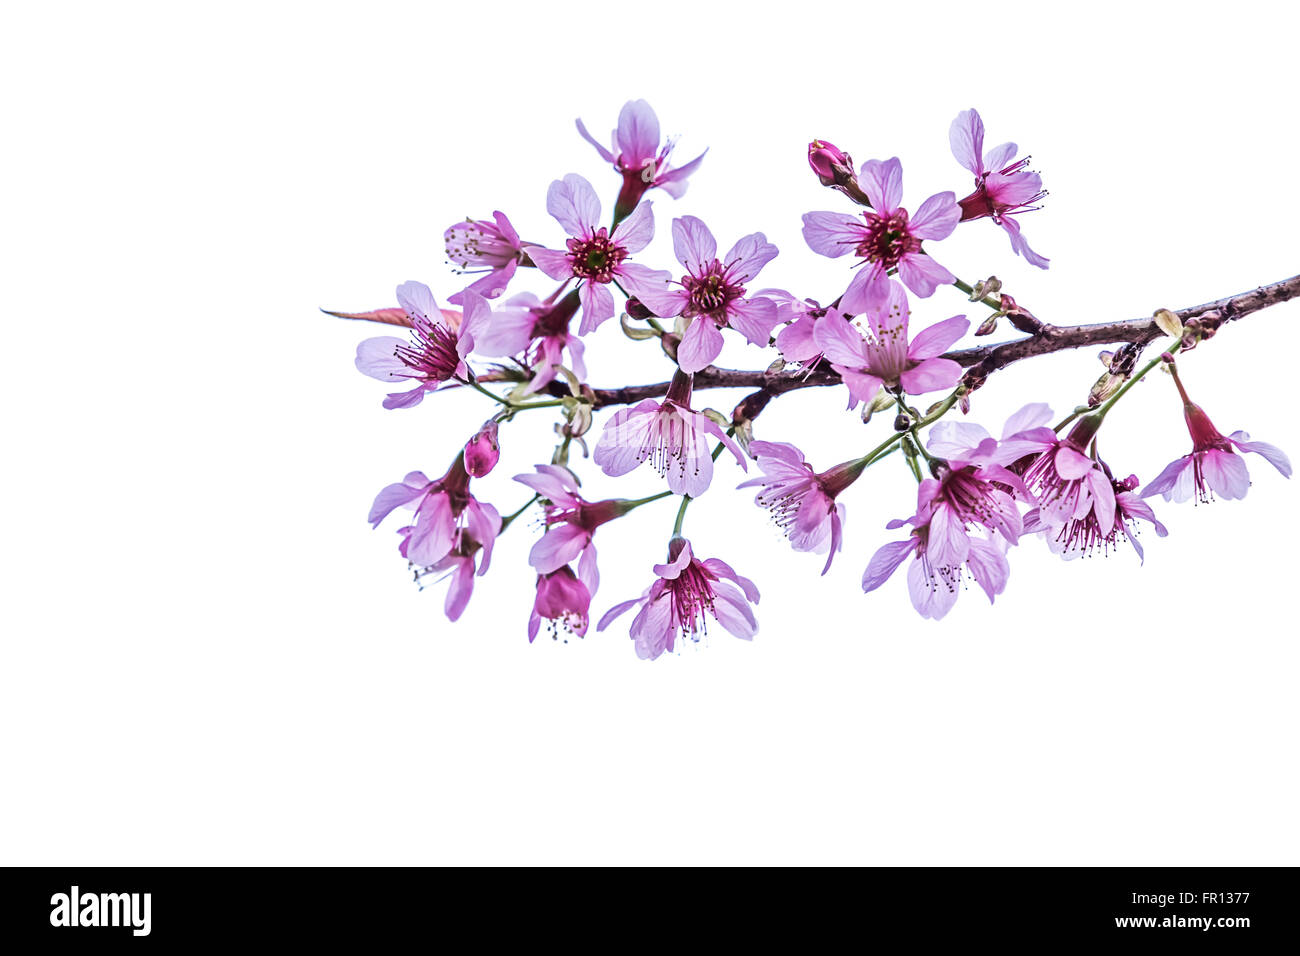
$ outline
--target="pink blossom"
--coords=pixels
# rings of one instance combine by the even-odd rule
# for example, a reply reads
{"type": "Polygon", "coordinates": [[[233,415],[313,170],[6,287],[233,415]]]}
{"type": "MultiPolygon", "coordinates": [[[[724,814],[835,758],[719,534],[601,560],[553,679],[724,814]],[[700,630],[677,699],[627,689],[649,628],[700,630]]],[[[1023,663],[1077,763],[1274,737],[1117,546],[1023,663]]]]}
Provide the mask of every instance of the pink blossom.
{"type": "Polygon", "coordinates": [[[498,439],[499,424],[494,418],[487,422],[469,439],[464,448],[465,469],[472,478],[482,478],[492,471],[500,457],[500,447],[498,439]]]}
{"type": "Polygon", "coordinates": [[[556,302],[542,301],[529,292],[516,295],[493,311],[490,320],[476,338],[475,353],[487,357],[522,356],[522,364],[534,373],[526,391],[537,392],[556,378],[558,366],[568,367],[580,379],[585,378],[584,347],[581,339],[570,333],[570,324],[580,305],[578,292],[571,292],[556,302]],[[570,357],[566,363],[564,356],[566,349],[570,357]]]}
{"type": "Polygon", "coordinates": [[[1041,534],[1052,552],[1067,560],[1093,555],[1099,547],[1105,555],[1117,547],[1121,534],[1131,545],[1143,561],[1144,551],[1138,539],[1137,520],[1143,520],[1152,524],[1158,536],[1165,537],[1169,531],[1156,517],[1152,509],[1132,491],[1140,484],[1133,474],[1122,482],[1114,480],[1106,468],[1107,477],[1111,479],[1115,502],[1114,519],[1109,532],[1103,532],[1095,510],[1090,510],[1080,519],[1071,519],[1054,528],[1042,521],[1037,508],[1025,514],[1024,532],[1041,534]]]}
{"type": "Polygon", "coordinates": [[[941,240],[951,234],[962,214],[952,191],[929,196],[913,217],[900,205],[902,193],[902,168],[897,157],[886,161],[868,160],[861,169],[860,182],[873,207],[860,215],[832,212],[811,212],[804,215],[803,236],[812,250],[833,259],[852,251],[862,263],[841,299],[840,308],[853,315],[881,305],[888,298],[888,273],[896,268],[898,276],[915,295],[928,298],[940,284],[952,284],[956,277],[922,251],[922,240],[941,240]]]}
{"type": "Polygon", "coordinates": [[[955,605],[964,575],[968,572],[992,602],[1005,588],[1009,573],[1005,542],[997,536],[968,538],[964,551],[957,553],[933,547],[931,529],[927,524],[915,528],[908,538],[882,546],[871,559],[862,579],[863,591],[869,593],[882,585],[909,556],[915,558],[908,572],[909,593],[914,607],[923,618],[939,620],[955,605]]]}
{"type": "Polygon", "coordinates": [[[673,651],[678,637],[699,641],[707,632],[706,612],[734,636],[748,640],[757,632],[757,622],[749,605],[759,603],[759,592],[751,580],[738,575],[727,563],[715,558],[700,560],[694,558],[689,540],[675,535],[669,543],[667,563],[653,566],[658,579],[639,597],[614,606],[600,620],[597,630],[602,630],[617,617],[634,607],[640,607],[630,629],[638,657],[642,659],[655,659],[665,651],[673,651]]]}
{"type": "Polygon", "coordinates": [[[514,479],[535,491],[543,499],[545,532],[530,550],[529,564],[540,573],[551,573],[577,559],[579,575],[594,596],[598,587],[597,555],[593,540],[596,528],[631,511],[631,503],[619,498],[588,503],[578,492],[577,480],[566,467],[544,464],[535,466],[536,474],[517,475],[514,479]]]}
{"type": "Polygon", "coordinates": [[[1253,441],[1245,431],[1237,431],[1228,436],[1222,435],[1201,408],[1189,399],[1175,368],[1174,373],[1175,382],[1183,400],[1185,420],[1193,442],[1192,452],[1170,463],[1142,492],[1141,498],[1161,493],[1166,501],[1182,502],[1194,497],[1202,503],[1207,503],[1217,496],[1229,499],[1244,499],[1250,484],[1249,474],[1244,460],[1236,451],[1260,454],[1284,476],[1289,478],[1292,471],[1288,457],[1283,451],[1268,443],[1253,441]]]}
{"type": "Polygon", "coordinates": [[[489,504],[478,502],[469,491],[469,476],[465,468],[463,453],[459,453],[447,473],[440,479],[432,481],[419,471],[408,473],[402,482],[387,486],[379,492],[371,508],[368,519],[375,528],[397,507],[415,508],[415,517],[402,543],[402,553],[413,563],[422,567],[434,566],[460,543],[462,530],[484,550],[484,564],[479,573],[485,572],[490,559],[492,546],[501,523],[499,513],[489,504]]]}
{"type": "Polygon", "coordinates": [[[1012,160],[1018,150],[1015,143],[1006,143],[994,148],[986,155],[983,149],[984,127],[977,110],[971,109],[959,113],[950,126],[950,144],[954,157],[975,175],[976,190],[959,202],[962,222],[989,216],[1008,233],[1014,252],[1023,256],[1033,265],[1046,269],[1050,260],[1034,253],[1021,234],[1015,215],[1039,209],[1034,204],[1045,196],[1039,174],[1025,170],[1030,158],[1012,160]]]}
{"type": "Polygon", "coordinates": [[[620,113],[617,127],[612,134],[612,149],[607,149],[588,132],[581,119],[575,121],[581,136],[591,144],[605,161],[611,163],[623,177],[624,183],[615,207],[615,221],[623,219],[635,208],[645,192],[653,188],[661,188],[674,198],[680,198],[686,191],[688,178],[702,163],[704,153],[682,166],[674,168],[667,163],[675,143],[670,139],[660,147],[660,129],[657,116],[645,100],[627,101],[620,113]]]}
{"type": "Polygon", "coordinates": [[[533,642],[539,631],[543,620],[549,621],[552,638],[556,638],[558,629],[583,638],[588,628],[590,606],[593,588],[568,566],[562,566],[554,571],[537,576],[535,602],[531,612],[528,627],[529,643],[533,642]]]}
{"type": "Polygon", "coordinates": [[[675,289],[646,287],[640,300],[656,315],[666,318],[680,315],[692,320],[678,347],[677,360],[680,368],[687,372],[701,371],[716,359],[723,347],[722,328],[730,327],[741,333],[751,344],[766,348],[773,328],[779,323],[777,303],[765,298],[746,295],[745,283],[751,281],[778,253],[777,247],[767,242],[763,232],[754,233],[739,240],[721,260],[717,256],[717,244],[712,234],[702,221],[692,215],[674,219],[672,230],[676,255],[687,271],[675,289]]]}
{"type": "Polygon", "coordinates": [[[885,298],[881,305],[868,310],[869,333],[865,336],[836,309],[829,309],[824,319],[816,322],[813,333],[818,346],[849,389],[851,407],[872,400],[882,385],[918,394],[954,386],[961,377],[962,369],[955,361],[939,357],[968,330],[969,323],[965,316],[958,315],[929,327],[909,341],[909,309],[905,292],[898,283],[886,282],[885,298]]]}
{"type": "Polygon", "coordinates": [[[607,475],[615,477],[627,474],[646,461],[667,480],[669,489],[675,494],[697,497],[703,494],[711,483],[713,462],[710,438],[717,439],[732,453],[743,469],[747,469],[743,453],[714,421],[690,408],[691,376],[678,370],[663,402],[647,399],[633,407],[620,410],[608,422],[594,451],[593,460],[607,475]]]}
{"type": "Polygon", "coordinates": [[[393,382],[404,379],[416,382],[416,387],[410,391],[390,393],[382,404],[388,409],[413,407],[421,402],[426,391],[433,391],[450,378],[465,378],[467,370],[464,360],[473,349],[476,335],[487,325],[491,311],[485,300],[476,293],[466,290],[464,316],[440,310],[429,288],[422,283],[409,281],[397,287],[397,297],[411,324],[410,341],[387,335],[364,340],[357,348],[356,366],[363,373],[380,381],[393,382]]]}
{"type": "MultiPolygon", "coordinates": [[[[468,527],[457,529],[452,547],[447,554],[428,567],[416,568],[415,579],[423,591],[425,577],[446,572],[440,580],[450,576],[451,581],[444,605],[444,611],[449,620],[454,622],[461,616],[472,594],[478,556],[482,554],[482,564],[477,569],[477,576],[485,575],[490,564],[492,540],[500,529],[500,519],[490,505],[482,505],[488,520],[484,531],[490,531],[490,537],[482,544],[468,527]]],[[[409,557],[410,538],[416,529],[412,525],[399,530],[404,537],[399,550],[404,557],[409,557]]]]}
{"type": "MultiPolygon", "coordinates": [[[[503,213],[496,211],[493,215],[494,221],[466,219],[447,228],[444,234],[444,242],[448,259],[463,273],[486,272],[484,276],[470,285],[466,291],[472,290],[489,299],[495,298],[503,292],[514,275],[522,256],[523,246],[516,230],[503,213]]],[[[463,304],[463,291],[449,298],[451,304],[463,304]]]]}
{"type": "Polygon", "coordinates": [[[583,308],[579,334],[586,335],[615,314],[614,298],[607,286],[616,280],[626,293],[643,299],[645,289],[652,294],[666,283],[671,274],[626,261],[629,256],[644,249],[653,238],[654,228],[651,202],[643,203],[610,233],[604,226],[597,226],[601,212],[601,204],[591,184],[580,175],[570,174],[552,183],[548,191],[547,209],[570,236],[563,252],[530,245],[528,252],[537,267],[550,278],[562,281],[576,278],[583,308]]]}
{"type": "MultiPolygon", "coordinates": [[[[1115,493],[1111,480],[1099,462],[1084,451],[1101,424],[1095,415],[1079,421],[1063,439],[1047,428],[1022,433],[1014,448],[1016,452],[1027,451],[1035,455],[1022,470],[1024,484],[1038,501],[1038,521],[1056,531],[1069,522],[1085,519],[1091,513],[1101,536],[1108,536],[1113,532],[1116,515],[1115,493]]],[[[1006,450],[999,457],[1005,460],[1014,452],[1006,450]]]]}
{"type": "Polygon", "coordinates": [[[739,487],[762,486],[755,503],[769,510],[775,523],[785,534],[796,551],[828,553],[822,575],[829,570],[834,556],[841,548],[845,506],[836,502],[836,497],[859,477],[864,467],[862,460],[847,462],[819,474],[805,461],[803,453],[792,444],[760,441],[752,441],[748,447],[764,475],[743,482],[739,487]]]}

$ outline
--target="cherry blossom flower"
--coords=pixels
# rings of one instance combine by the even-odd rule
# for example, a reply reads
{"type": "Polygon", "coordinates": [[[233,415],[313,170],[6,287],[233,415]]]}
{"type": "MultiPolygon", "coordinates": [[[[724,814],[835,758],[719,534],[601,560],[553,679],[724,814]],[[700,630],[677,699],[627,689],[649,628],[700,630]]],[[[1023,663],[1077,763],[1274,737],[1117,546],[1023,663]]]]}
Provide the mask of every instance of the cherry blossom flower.
{"type": "Polygon", "coordinates": [[[464,291],[472,290],[489,299],[499,297],[514,276],[522,257],[523,245],[517,232],[506,216],[498,210],[493,215],[494,221],[466,219],[447,228],[444,234],[444,242],[448,259],[463,273],[487,273],[464,290],[450,297],[449,302],[453,304],[463,304],[464,291]]]}
{"type": "MultiPolygon", "coordinates": [[[[424,578],[437,574],[444,574],[438,581],[450,576],[451,580],[445,601],[444,612],[450,621],[454,622],[461,616],[471,597],[478,556],[482,554],[482,563],[477,569],[477,576],[485,574],[489,567],[493,540],[501,528],[500,518],[491,506],[483,505],[487,522],[483,532],[491,531],[486,542],[480,542],[475,533],[468,528],[457,529],[453,545],[447,554],[429,566],[416,569],[415,578],[421,589],[425,588],[424,578]]],[[[414,525],[400,529],[404,539],[399,548],[402,555],[409,558],[410,539],[415,530],[414,525]]]]}
{"type": "Polygon", "coordinates": [[[1039,175],[1026,169],[1029,159],[1013,160],[1018,148],[1015,143],[1005,143],[990,150],[986,155],[983,148],[984,126],[977,110],[971,109],[959,113],[950,126],[950,144],[954,157],[975,175],[976,191],[959,202],[962,222],[988,217],[1007,232],[1014,251],[1035,266],[1046,269],[1050,260],[1035,253],[1022,236],[1016,215],[1038,209],[1034,204],[1045,196],[1039,175]]]}
{"type": "MultiPolygon", "coordinates": [[[[955,606],[964,575],[968,572],[992,602],[1005,588],[1009,573],[1005,542],[997,536],[968,538],[964,536],[957,539],[965,544],[956,553],[933,538],[928,524],[915,527],[909,538],[882,546],[872,557],[862,579],[863,591],[869,593],[881,586],[910,555],[914,559],[908,571],[908,589],[913,606],[923,618],[940,620],[955,606]]],[[[890,522],[891,527],[900,527],[902,522],[890,522]]]]}
{"type": "Polygon", "coordinates": [[[815,472],[797,447],[788,443],[753,441],[748,448],[764,475],[742,482],[738,487],[762,486],[754,501],[771,512],[773,520],[790,541],[795,551],[828,553],[822,575],[828,572],[835,554],[841,549],[845,506],[836,502],[836,497],[860,476],[866,464],[860,459],[844,463],[822,473],[815,472]]]}
{"type": "Polygon", "coordinates": [[[602,631],[615,619],[635,606],[640,608],[629,629],[639,658],[654,660],[666,651],[673,651],[678,637],[699,641],[707,632],[707,614],[734,636],[749,641],[757,631],[757,622],[749,605],[759,603],[759,593],[753,582],[739,575],[727,563],[715,558],[700,560],[695,558],[689,540],[676,535],[669,543],[667,563],[653,566],[657,579],[641,596],[614,606],[600,620],[597,631],[602,631]]]}
{"type": "Polygon", "coordinates": [[[927,328],[909,341],[909,308],[905,292],[898,283],[887,282],[883,303],[867,311],[869,333],[865,336],[836,309],[829,309],[824,319],[815,322],[814,339],[824,355],[849,389],[850,407],[872,400],[882,385],[903,389],[912,395],[953,387],[961,377],[962,369],[955,361],[939,357],[968,330],[970,322],[962,315],[955,316],[927,328]]]}
{"type": "Polygon", "coordinates": [[[747,296],[745,287],[778,253],[777,247],[767,242],[763,232],[754,233],[739,240],[721,260],[717,256],[717,244],[712,234],[702,221],[692,215],[674,219],[672,230],[676,256],[687,271],[675,289],[646,287],[640,300],[658,316],[668,318],[680,315],[692,320],[677,349],[678,366],[685,372],[701,371],[716,359],[723,347],[721,329],[729,327],[741,333],[751,344],[766,348],[773,328],[779,323],[777,303],[760,296],[747,296]]]}
{"type": "MultiPolygon", "coordinates": [[[[1051,529],[1059,529],[1069,521],[1085,519],[1091,512],[1101,536],[1109,536],[1113,532],[1116,515],[1115,493],[1111,479],[1097,460],[1084,452],[1100,425],[1100,420],[1094,415],[1080,420],[1063,439],[1047,428],[1020,434],[1015,450],[1035,452],[1034,457],[1024,465],[1022,474],[1025,485],[1038,502],[1038,520],[1051,529]]],[[[1001,457],[1010,457],[1008,450],[1001,457]]]]}
{"type": "Polygon", "coordinates": [[[617,200],[615,210],[615,221],[623,219],[636,207],[645,192],[653,188],[661,188],[674,198],[681,198],[687,187],[687,179],[702,163],[704,153],[682,166],[674,168],[667,164],[675,143],[670,139],[660,147],[660,128],[656,114],[645,100],[628,101],[620,112],[617,128],[612,133],[612,149],[607,149],[588,132],[581,119],[576,120],[577,130],[624,179],[624,184],[617,200]]]}
{"type": "Polygon", "coordinates": [[[1204,411],[1189,399],[1176,369],[1169,365],[1184,405],[1185,420],[1193,442],[1193,451],[1170,463],[1141,493],[1142,499],[1158,493],[1167,501],[1182,502],[1194,497],[1200,503],[1209,503],[1216,496],[1228,499],[1244,499],[1250,485],[1248,469],[1238,451],[1258,454],[1271,464],[1285,477],[1291,477],[1292,469],[1288,457],[1282,450],[1270,444],[1251,440],[1249,434],[1239,430],[1227,436],[1221,434],[1204,411]]]}
{"type": "Polygon", "coordinates": [[[577,559],[579,575],[594,596],[598,587],[597,553],[593,543],[594,532],[598,527],[627,513],[634,506],[624,498],[589,502],[580,495],[576,479],[568,469],[562,466],[541,464],[535,466],[536,474],[516,475],[515,480],[529,487],[544,499],[544,515],[545,533],[533,546],[529,556],[529,564],[540,573],[551,573],[577,559]]]}
{"type": "Polygon", "coordinates": [[[651,202],[643,203],[611,232],[598,224],[601,212],[600,201],[590,183],[579,175],[569,174],[562,180],[553,181],[548,191],[547,210],[570,235],[563,252],[530,245],[528,252],[537,267],[550,278],[562,281],[576,278],[583,308],[579,334],[586,335],[615,314],[614,298],[607,285],[617,281],[627,294],[642,298],[646,289],[651,294],[666,284],[671,274],[626,261],[629,256],[644,249],[653,238],[654,228],[651,202]]]}
{"type": "Polygon", "coordinates": [[[473,349],[476,334],[486,326],[491,311],[485,300],[475,292],[466,291],[464,315],[439,309],[431,291],[423,283],[408,281],[397,288],[397,299],[411,322],[410,341],[391,336],[372,337],[361,342],[357,349],[356,366],[362,373],[385,382],[408,380],[418,383],[413,390],[388,394],[382,405],[389,409],[413,407],[421,402],[426,392],[435,390],[449,379],[466,377],[467,369],[464,360],[473,349]]]}
{"type": "Polygon", "coordinates": [[[461,542],[461,531],[467,531],[471,539],[484,549],[484,563],[480,574],[486,570],[494,540],[501,524],[500,516],[492,505],[478,502],[469,491],[469,476],[465,468],[463,453],[458,453],[448,472],[435,482],[419,471],[408,473],[402,482],[388,485],[379,492],[371,508],[368,519],[375,528],[397,507],[415,507],[415,517],[403,539],[402,554],[415,564],[424,567],[434,566],[461,542]]]}
{"type": "Polygon", "coordinates": [[[531,644],[539,633],[542,620],[549,620],[552,637],[556,639],[559,629],[581,638],[586,634],[589,623],[589,613],[594,587],[566,565],[551,572],[539,574],[537,579],[535,601],[528,624],[528,639],[531,644]]]}
{"type": "Polygon", "coordinates": [[[500,457],[500,447],[498,439],[499,426],[496,419],[490,419],[467,442],[463,451],[466,471],[472,478],[482,478],[492,471],[500,457]]]}
{"type": "Polygon", "coordinates": [[[1144,551],[1138,539],[1137,520],[1143,520],[1152,524],[1158,536],[1166,537],[1169,531],[1156,517],[1151,507],[1133,492],[1140,482],[1134,474],[1123,481],[1115,481],[1103,464],[1115,494],[1115,513],[1110,532],[1103,532],[1095,510],[1090,510],[1082,518],[1069,520],[1054,528],[1042,521],[1037,509],[1029,511],[1024,517],[1024,533],[1029,534],[1041,534],[1051,551],[1066,560],[1092,555],[1099,547],[1105,555],[1117,546],[1121,535],[1130,543],[1143,562],[1144,551]]]}
{"type": "Polygon", "coordinates": [[[740,448],[708,416],[690,409],[691,376],[678,370],[662,403],[649,399],[614,414],[606,426],[593,454],[593,460],[606,474],[615,477],[627,474],[646,461],[667,480],[669,489],[675,494],[699,497],[708,489],[712,477],[713,461],[709,438],[718,439],[747,471],[747,466],[740,448]]]}
{"type": "Polygon", "coordinates": [[[859,181],[873,207],[859,216],[835,212],[810,212],[803,216],[805,240],[813,251],[833,259],[853,251],[862,263],[840,301],[841,310],[855,315],[881,305],[888,298],[888,273],[896,268],[898,277],[915,295],[928,298],[940,284],[952,284],[956,277],[922,251],[922,240],[941,240],[953,232],[962,213],[951,191],[929,196],[913,217],[900,205],[902,193],[902,167],[897,157],[886,161],[870,160],[863,164],[859,181]]]}
{"type": "Polygon", "coordinates": [[[522,364],[534,373],[526,391],[536,393],[556,378],[558,367],[565,366],[582,380],[587,374],[582,340],[570,332],[571,320],[581,304],[578,292],[571,292],[557,302],[543,301],[529,292],[516,295],[492,312],[491,319],[476,337],[474,349],[477,354],[486,357],[522,356],[522,364]],[[567,363],[563,356],[567,349],[570,357],[567,363]]]}

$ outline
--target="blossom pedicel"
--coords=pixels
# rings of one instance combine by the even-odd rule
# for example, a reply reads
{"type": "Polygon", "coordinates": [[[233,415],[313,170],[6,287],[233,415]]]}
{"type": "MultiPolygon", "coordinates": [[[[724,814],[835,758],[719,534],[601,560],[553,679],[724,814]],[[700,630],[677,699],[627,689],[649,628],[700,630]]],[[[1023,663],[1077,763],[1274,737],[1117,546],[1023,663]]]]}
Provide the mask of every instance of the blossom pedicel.
{"type": "MultiPolygon", "coordinates": [[[[1041,320],[1008,291],[1031,267],[1049,267],[1023,237],[1019,218],[1039,208],[1047,192],[1013,142],[986,149],[984,121],[975,109],[962,110],[949,126],[949,148],[970,178],[934,183],[914,211],[903,205],[902,162],[897,158],[855,164],[846,150],[821,137],[806,144],[810,172],[843,208],[803,215],[803,236],[812,252],[834,260],[826,287],[802,288],[797,270],[760,231],[723,230],[737,239],[724,254],[706,223],[686,209],[671,220],[672,253],[654,252],[654,189],[680,200],[705,154],[673,166],[673,145],[645,100],[625,103],[607,146],[577,121],[578,132],[617,174],[598,181],[614,202],[606,220],[597,187],[580,173],[553,170],[529,215],[545,208],[564,231],[562,240],[525,241],[505,213],[457,221],[443,235],[453,273],[444,310],[427,285],[408,281],[397,288],[395,307],[330,314],[405,330],[361,342],[355,359],[359,371],[399,388],[382,402],[387,409],[412,409],[429,393],[459,390],[466,401],[483,400],[490,416],[469,438],[446,406],[418,434],[464,444],[440,479],[415,471],[378,492],[369,514],[373,526],[405,508],[397,549],[419,583],[447,580],[444,614],[453,622],[466,612],[476,580],[488,572],[496,540],[516,524],[536,530],[528,555],[529,608],[519,599],[519,628],[532,643],[544,629],[555,639],[586,636],[600,588],[596,536],[626,565],[638,553],[666,555],[640,596],[612,606],[599,617],[598,632],[631,610],[629,632],[637,657],[654,660],[719,629],[749,641],[757,632],[758,587],[720,558],[700,558],[683,530],[696,503],[714,484],[755,490],[753,515],[765,514],[793,551],[824,554],[823,575],[840,553],[857,556],[863,591],[874,595],[904,565],[910,605],[925,619],[944,620],[971,583],[992,602],[1006,593],[1014,554],[1071,559],[1132,548],[1142,562],[1141,530],[1169,533],[1148,502],[1243,498],[1251,484],[1242,453],[1257,453],[1289,477],[1286,454],[1241,432],[1223,435],[1188,394],[1173,360],[1233,321],[1300,293],[1300,276],[1192,310],[1156,309],[1152,319],[1067,327],[1041,320]],[[1099,443],[1124,426],[1116,410],[1130,390],[1163,361],[1178,393],[1193,446],[1138,493],[1139,480],[1100,457],[1099,443]],[[1102,380],[1061,381],[1073,410],[1053,426],[1049,406],[1034,395],[994,435],[967,416],[976,392],[1008,364],[1085,344],[1111,345],[1102,380]],[[983,219],[998,225],[1011,241],[990,251],[999,273],[969,285],[934,258],[937,243],[983,219]],[[896,484],[876,478],[880,468],[899,468],[916,490],[912,515],[846,534],[847,501],[887,508],[896,484]],[[843,385],[850,415],[831,391],[807,397],[799,416],[781,427],[764,411],[791,391],[843,385]],[[587,497],[582,478],[637,484],[641,497],[587,497]],[[555,443],[548,460],[532,457],[527,424],[555,443]],[[513,484],[498,474],[502,451],[526,456],[513,484]],[[744,390],[724,400],[730,417],[708,407],[702,396],[716,388],[744,390]],[[972,321],[939,299],[943,285],[963,308],[990,309],[972,321]],[[601,368],[589,381],[587,344],[601,336],[601,368]],[[754,348],[767,352],[756,371],[729,367],[754,348]],[[1002,319],[1023,337],[985,345],[1002,319]],[[759,276],[776,269],[783,288],[757,288],[759,276]],[[1140,366],[1142,352],[1158,341],[1166,352],[1140,366]],[[838,465],[817,471],[802,450],[838,465]],[[479,496],[513,503],[506,517],[479,496]],[[589,464],[585,434],[600,426],[589,464]]],[[[1132,422],[1155,444],[1166,431],[1158,421],[1132,422]]],[[[716,166],[719,183],[746,156],[716,166]]]]}

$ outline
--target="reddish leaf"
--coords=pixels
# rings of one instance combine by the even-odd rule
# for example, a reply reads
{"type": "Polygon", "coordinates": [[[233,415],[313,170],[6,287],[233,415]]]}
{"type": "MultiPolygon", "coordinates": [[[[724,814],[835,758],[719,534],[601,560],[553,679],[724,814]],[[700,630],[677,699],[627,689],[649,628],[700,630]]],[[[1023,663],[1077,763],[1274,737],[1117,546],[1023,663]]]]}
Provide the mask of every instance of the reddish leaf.
{"type": "Polygon", "coordinates": [[[363,320],[406,327],[411,327],[410,319],[401,307],[383,308],[366,312],[355,313],[339,312],[322,309],[325,314],[341,318],[353,320],[363,320]]]}

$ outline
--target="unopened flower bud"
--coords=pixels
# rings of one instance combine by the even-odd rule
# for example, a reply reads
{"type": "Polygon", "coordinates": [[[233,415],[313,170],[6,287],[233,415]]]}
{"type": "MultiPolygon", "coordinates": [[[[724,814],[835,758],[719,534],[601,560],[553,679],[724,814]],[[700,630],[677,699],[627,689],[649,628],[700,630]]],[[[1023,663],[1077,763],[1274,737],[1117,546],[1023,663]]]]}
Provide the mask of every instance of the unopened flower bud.
{"type": "Polygon", "coordinates": [[[1095,382],[1090,391],[1087,404],[1090,408],[1097,406],[1115,394],[1127,379],[1127,375],[1118,375],[1107,371],[1095,382]]]}
{"type": "Polygon", "coordinates": [[[1044,324],[1028,310],[1018,305],[1012,296],[1004,294],[1000,296],[1001,311],[1017,330],[1030,334],[1037,334],[1043,330],[1044,324]]]}
{"type": "Polygon", "coordinates": [[[464,448],[465,469],[470,476],[480,479],[492,471],[500,457],[500,450],[498,440],[498,422],[490,419],[466,444],[464,448]]]}
{"type": "Polygon", "coordinates": [[[864,424],[870,421],[874,413],[884,410],[893,406],[894,402],[893,397],[882,390],[875,397],[871,402],[864,405],[861,414],[862,420],[864,424]]]}
{"type": "Polygon", "coordinates": [[[996,330],[999,314],[995,313],[984,320],[974,333],[975,336],[986,336],[991,334],[996,330]]]}
{"type": "Polygon", "coordinates": [[[906,432],[912,427],[912,419],[907,413],[899,413],[896,417],[894,423],[894,430],[900,432],[906,432]]]}
{"type": "Polygon", "coordinates": [[[1098,357],[1102,364],[1108,368],[1111,366],[1115,353],[1109,350],[1103,350],[1099,353],[1098,357]]]}
{"type": "Polygon", "coordinates": [[[848,176],[852,176],[852,160],[847,154],[829,142],[814,139],[808,146],[808,163],[823,186],[833,186],[841,184],[841,180],[836,176],[842,176],[843,172],[837,173],[836,166],[841,170],[848,170],[848,176]]]}

